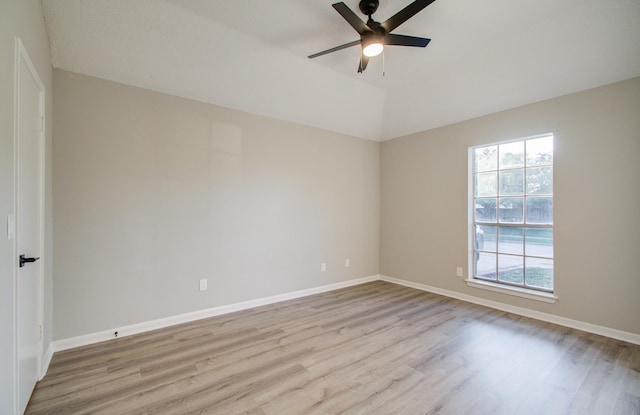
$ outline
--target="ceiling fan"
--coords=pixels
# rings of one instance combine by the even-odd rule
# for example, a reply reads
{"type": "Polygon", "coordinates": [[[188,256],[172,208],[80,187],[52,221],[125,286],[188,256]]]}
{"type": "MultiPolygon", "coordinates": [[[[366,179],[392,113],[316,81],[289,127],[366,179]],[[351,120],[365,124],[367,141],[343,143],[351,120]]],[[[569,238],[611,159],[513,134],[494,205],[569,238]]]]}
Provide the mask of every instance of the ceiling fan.
{"type": "Polygon", "coordinates": [[[360,39],[308,56],[310,59],[361,44],[362,51],[357,73],[362,73],[366,68],[370,58],[378,55],[382,52],[385,45],[394,46],[426,47],[431,39],[389,33],[436,0],[416,0],[384,22],[380,23],[373,20],[372,16],[379,6],[379,0],[360,0],[359,5],[360,12],[369,17],[366,24],[343,2],[336,3],[331,6],[360,34],[360,39]]]}

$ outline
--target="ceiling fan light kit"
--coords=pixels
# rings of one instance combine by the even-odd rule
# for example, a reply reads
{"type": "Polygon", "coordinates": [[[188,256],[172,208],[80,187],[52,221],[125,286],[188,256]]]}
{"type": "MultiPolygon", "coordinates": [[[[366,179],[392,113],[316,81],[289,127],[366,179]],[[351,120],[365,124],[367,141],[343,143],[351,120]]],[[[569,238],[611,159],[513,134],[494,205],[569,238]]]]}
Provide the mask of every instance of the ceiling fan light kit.
{"type": "Polygon", "coordinates": [[[383,38],[380,36],[372,36],[362,43],[362,52],[365,56],[370,57],[374,57],[378,55],[383,51],[384,47],[383,42],[383,38]]]}
{"type": "Polygon", "coordinates": [[[411,36],[392,34],[393,30],[435,1],[436,0],[416,0],[382,23],[374,21],[372,17],[379,5],[379,0],[360,0],[358,9],[369,18],[365,24],[345,3],[341,2],[331,5],[360,35],[360,40],[351,42],[308,56],[310,59],[357,45],[361,45],[361,55],[358,70],[359,74],[365,70],[370,57],[374,57],[382,53],[385,46],[398,46],[425,47],[430,43],[430,39],[411,36]]]}

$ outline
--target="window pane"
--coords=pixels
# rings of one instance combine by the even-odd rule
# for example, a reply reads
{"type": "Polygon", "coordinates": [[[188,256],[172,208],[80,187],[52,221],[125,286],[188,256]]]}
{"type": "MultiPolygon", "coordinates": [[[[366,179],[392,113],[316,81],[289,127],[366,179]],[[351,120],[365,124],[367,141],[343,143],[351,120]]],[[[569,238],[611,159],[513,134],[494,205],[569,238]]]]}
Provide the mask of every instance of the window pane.
{"type": "Polygon", "coordinates": [[[553,194],[552,184],[553,182],[552,177],[553,175],[551,167],[536,167],[527,169],[526,180],[527,194],[553,194]]]}
{"type": "Polygon", "coordinates": [[[495,198],[477,198],[475,204],[475,217],[476,221],[481,222],[485,222],[496,223],[496,207],[497,203],[495,198]]]}
{"type": "Polygon", "coordinates": [[[498,253],[506,253],[524,255],[524,228],[516,227],[499,227],[498,232],[498,253]]]}
{"type": "Polygon", "coordinates": [[[553,264],[553,260],[548,259],[526,258],[526,266],[525,273],[526,285],[552,290],[553,286],[554,275],[553,264]]]}
{"type": "Polygon", "coordinates": [[[529,197],[527,200],[527,223],[536,224],[553,224],[553,199],[550,197],[529,197]]]}
{"type": "Polygon", "coordinates": [[[486,279],[495,280],[496,278],[496,254],[489,253],[483,252],[476,252],[475,257],[476,263],[475,272],[475,276],[486,279]]]}
{"type": "Polygon", "coordinates": [[[503,144],[499,146],[499,169],[502,169],[516,167],[524,167],[524,141],[519,141],[521,142],[516,142],[507,144],[503,144]]]}
{"type": "Polygon", "coordinates": [[[544,291],[553,291],[554,280],[553,217],[553,180],[554,136],[550,135],[475,148],[469,154],[473,159],[473,171],[469,172],[473,181],[474,222],[471,234],[473,246],[473,265],[471,274],[476,278],[503,284],[544,291]]]}
{"type": "Polygon", "coordinates": [[[499,222],[504,223],[523,223],[523,198],[499,198],[499,222]]]}
{"type": "Polygon", "coordinates": [[[524,187],[524,173],[523,169],[518,169],[514,170],[500,171],[499,174],[499,183],[500,190],[499,194],[502,196],[523,195],[524,187]]]}
{"type": "Polygon", "coordinates": [[[535,139],[526,141],[526,158],[528,166],[546,164],[553,164],[553,137],[551,136],[535,139]]]}
{"type": "Polygon", "coordinates": [[[516,284],[523,284],[524,280],[523,261],[524,257],[498,254],[498,280],[504,282],[508,282],[516,284]]]}
{"type": "Polygon", "coordinates": [[[475,165],[474,167],[476,172],[478,171],[497,170],[497,146],[490,146],[488,147],[476,148],[474,154],[475,165]]]}
{"type": "Polygon", "coordinates": [[[539,229],[541,228],[526,228],[525,233],[526,236],[525,241],[525,251],[526,255],[545,257],[549,258],[553,258],[553,229],[547,228],[539,229]]]}
{"type": "Polygon", "coordinates": [[[496,226],[476,225],[475,242],[475,248],[477,249],[494,252],[496,251],[496,236],[497,228],[496,226]]]}
{"type": "Polygon", "coordinates": [[[497,196],[497,179],[496,172],[490,172],[488,173],[480,173],[476,174],[476,184],[475,189],[476,193],[476,197],[497,196]]]}

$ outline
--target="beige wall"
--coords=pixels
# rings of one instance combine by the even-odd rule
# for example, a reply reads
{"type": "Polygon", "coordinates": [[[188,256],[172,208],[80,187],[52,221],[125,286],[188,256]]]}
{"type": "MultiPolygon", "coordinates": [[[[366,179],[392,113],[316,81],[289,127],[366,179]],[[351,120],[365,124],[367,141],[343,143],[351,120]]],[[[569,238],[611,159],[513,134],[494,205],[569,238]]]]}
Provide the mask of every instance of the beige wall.
{"type": "Polygon", "coordinates": [[[640,243],[640,184],[640,77],[631,80],[591,90],[384,142],[381,147],[381,274],[612,328],[640,334],[640,277],[638,262],[640,243]],[[468,147],[488,143],[546,133],[555,133],[554,211],[555,229],[555,268],[557,303],[547,304],[467,287],[462,278],[455,277],[455,266],[463,266],[468,274],[467,239],[467,180],[468,147]]]}
{"type": "Polygon", "coordinates": [[[639,221],[634,215],[640,196],[635,180],[640,176],[640,119],[640,78],[377,144],[368,141],[234,111],[56,70],[54,171],[55,189],[55,339],[60,339],[207,308],[380,273],[449,290],[639,334],[639,279],[632,260],[640,243],[639,221]],[[455,266],[464,266],[467,276],[467,147],[547,132],[556,134],[555,175],[555,239],[557,303],[551,305],[467,287],[455,274],[455,266]],[[202,293],[197,290],[199,278],[209,279],[209,291],[202,293]],[[329,264],[326,274],[319,271],[321,261],[329,264]],[[351,258],[352,268],[343,268],[344,258],[351,258]]]}
{"type": "Polygon", "coordinates": [[[55,69],[54,172],[55,269],[54,338],[61,339],[231,303],[269,296],[377,274],[379,263],[379,147],[378,143],[213,106],[55,69]],[[198,280],[207,277],[209,290],[198,292],[198,280]],[[327,273],[320,273],[320,262],[327,262],[327,273]],[[347,256],[351,261],[351,268],[343,267],[347,256]]]}
{"type": "Polygon", "coordinates": [[[0,7],[0,334],[0,413],[13,413],[15,355],[14,354],[15,334],[14,329],[15,313],[14,294],[16,287],[14,277],[14,271],[16,263],[14,240],[7,240],[7,215],[14,214],[14,144],[13,146],[15,37],[20,37],[45,87],[46,126],[45,157],[47,178],[45,182],[45,250],[42,254],[45,268],[44,317],[44,347],[46,351],[52,337],[51,324],[51,210],[51,120],[52,72],[48,41],[39,0],[0,0],[0,7]]]}

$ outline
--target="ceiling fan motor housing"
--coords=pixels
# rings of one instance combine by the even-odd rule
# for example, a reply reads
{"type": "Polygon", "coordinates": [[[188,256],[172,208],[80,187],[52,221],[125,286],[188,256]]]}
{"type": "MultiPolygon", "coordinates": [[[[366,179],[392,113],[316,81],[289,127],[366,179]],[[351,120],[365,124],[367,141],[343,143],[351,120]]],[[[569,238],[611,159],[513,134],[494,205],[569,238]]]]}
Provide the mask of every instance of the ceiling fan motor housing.
{"type": "Polygon", "coordinates": [[[359,3],[359,8],[362,13],[369,17],[373,14],[374,14],[377,9],[379,5],[379,0],[361,0],[359,3]]]}

